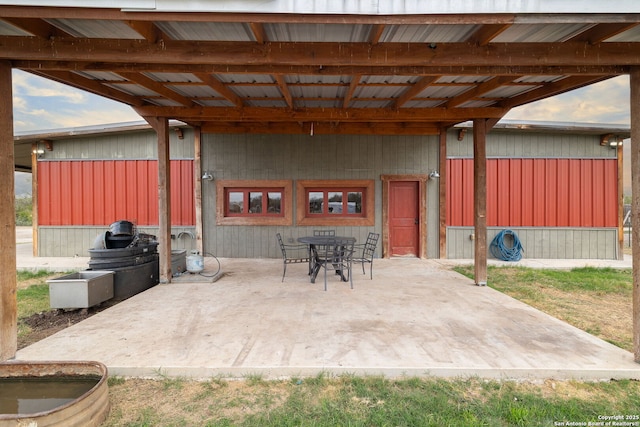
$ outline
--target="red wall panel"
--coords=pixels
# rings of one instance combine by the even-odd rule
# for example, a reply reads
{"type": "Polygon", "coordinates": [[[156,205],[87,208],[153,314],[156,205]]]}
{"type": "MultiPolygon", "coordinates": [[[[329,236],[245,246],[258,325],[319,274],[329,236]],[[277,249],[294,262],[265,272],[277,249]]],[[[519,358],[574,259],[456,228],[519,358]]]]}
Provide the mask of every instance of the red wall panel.
{"type": "MultiPolygon", "coordinates": [[[[571,227],[617,227],[617,159],[487,159],[487,225],[505,227],[527,226],[550,227],[560,226],[571,227]]],[[[447,159],[447,224],[453,226],[473,226],[473,159],[447,159]]]]}
{"type": "MultiPolygon", "coordinates": [[[[38,217],[40,225],[106,225],[118,220],[129,220],[140,226],[158,225],[158,211],[157,162],[146,160],[126,160],[124,161],[47,161],[38,163],[39,196],[38,201],[38,217]]],[[[195,225],[195,216],[193,182],[193,160],[171,160],[172,225],[195,225]]]]}

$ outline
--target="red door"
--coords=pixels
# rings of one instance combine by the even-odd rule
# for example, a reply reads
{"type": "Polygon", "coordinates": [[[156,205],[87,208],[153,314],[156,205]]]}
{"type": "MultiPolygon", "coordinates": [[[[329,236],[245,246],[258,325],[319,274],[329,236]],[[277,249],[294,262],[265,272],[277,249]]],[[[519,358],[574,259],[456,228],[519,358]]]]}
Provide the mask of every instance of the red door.
{"type": "Polygon", "coordinates": [[[391,181],[389,195],[389,243],[391,256],[418,256],[419,216],[418,202],[419,198],[419,183],[416,181],[391,181]]]}

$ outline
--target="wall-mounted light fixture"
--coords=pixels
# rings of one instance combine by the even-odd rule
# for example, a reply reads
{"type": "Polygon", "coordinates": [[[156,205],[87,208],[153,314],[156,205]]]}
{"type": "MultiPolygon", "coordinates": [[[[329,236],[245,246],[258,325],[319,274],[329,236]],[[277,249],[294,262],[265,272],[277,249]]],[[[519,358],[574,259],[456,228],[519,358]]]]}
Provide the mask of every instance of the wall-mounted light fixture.
{"type": "Polygon", "coordinates": [[[32,153],[36,155],[38,157],[36,158],[41,158],[43,156],[44,152],[44,150],[40,148],[36,148],[38,149],[33,149],[32,153]]]}
{"type": "Polygon", "coordinates": [[[600,141],[600,145],[603,146],[608,146],[613,149],[623,145],[623,140],[620,136],[612,134],[606,134],[601,136],[600,141]]]}
{"type": "Polygon", "coordinates": [[[202,176],[202,180],[213,181],[214,177],[213,176],[209,171],[205,171],[202,176]]]}
{"type": "Polygon", "coordinates": [[[437,170],[434,170],[430,172],[429,177],[431,179],[435,179],[440,178],[440,176],[437,170]]]}

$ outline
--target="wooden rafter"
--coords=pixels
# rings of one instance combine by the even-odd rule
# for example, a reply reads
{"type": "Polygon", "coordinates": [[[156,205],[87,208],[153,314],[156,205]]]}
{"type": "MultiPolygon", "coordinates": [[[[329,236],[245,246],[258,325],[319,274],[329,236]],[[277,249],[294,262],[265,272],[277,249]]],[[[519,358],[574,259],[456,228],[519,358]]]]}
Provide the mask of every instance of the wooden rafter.
{"type": "Polygon", "coordinates": [[[404,93],[398,98],[393,107],[393,108],[397,109],[402,107],[406,102],[413,98],[438,79],[438,76],[432,76],[428,77],[425,77],[421,79],[412,86],[404,93]]]}
{"type": "Polygon", "coordinates": [[[194,103],[190,99],[168,88],[163,84],[141,74],[124,72],[119,74],[123,77],[135,83],[157,92],[159,94],[184,106],[190,106],[194,103]]]}
{"type": "Polygon", "coordinates": [[[97,81],[83,77],[75,73],[68,71],[48,71],[26,70],[33,74],[80,89],[85,90],[91,93],[119,102],[133,106],[141,106],[145,103],[140,99],[136,97],[102,84],[97,81]]]}
{"type": "Polygon", "coordinates": [[[250,23],[249,25],[256,40],[258,44],[263,44],[268,40],[265,32],[264,27],[261,23],[250,23]]]}
{"type": "Polygon", "coordinates": [[[293,99],[286,82],[284,76],[280,75],[276,75],[274,76],[277,82],[278,87],[286,102],[288,107],[293,109],[293,99]]]}
{"type": "Polygon", "coordinates": [[[494,38],[507,29],[512,25],[508,24],[491,24],[489,25],[483,25],[466,41],[482,46],[486,46],[494,38]]]}
{"type": "Polygon", "coordinates": [[[476,87],[457,96],[448,101],[444,106],[448,108],[456,107],[483,94],[491,91],[505,84],[513,81],[513,80],[519,76],[501,76],[499,77],[495,77],[476,86],[476,87]]]}
{"type": "Polygon", "coordinates": [[[241,107],[243,103],[242,99],[234,92],[212,75],[207,73],[194,73],[202,82],[206,84],[212,88],[222,96],[226,99],[232,103],[237,107],[241,107]]]}

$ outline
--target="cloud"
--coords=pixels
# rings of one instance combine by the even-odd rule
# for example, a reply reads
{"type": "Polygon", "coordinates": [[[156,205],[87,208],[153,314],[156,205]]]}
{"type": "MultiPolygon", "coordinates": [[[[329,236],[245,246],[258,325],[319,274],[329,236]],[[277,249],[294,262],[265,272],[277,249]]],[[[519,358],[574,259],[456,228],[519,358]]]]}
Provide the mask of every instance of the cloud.
{"type": "Polygon", "coordinates": [[[629,94],[629,76],[620,76],[557,96],[515,108],[508,113],[505,118],[515,120],[532,120],[566,122],[583,122],[609,124],[623,124],[630,125],[629,94]]]}
{"type": "MultiPolygon", "coordinates": [[[[14,131],[31,131],[137,121],[142,119],[129,106],[18,70],[13,71],[14,131]]],[[[629,76],[621,76],[550,98],[515,108],[506,115],[505,119],[518,120],[532,120],[556,122],[582,122],[630,125],[629,98],[629,76]]]]}
{"type": "Polygon", "coordinates": [[[14,130],[18,132],[65,128],[135,121],[141,120],[140,116],[135,113],[131,107],[83,91],[18,70],[14,70],[12,75],[13,83],[14,130]]]}

